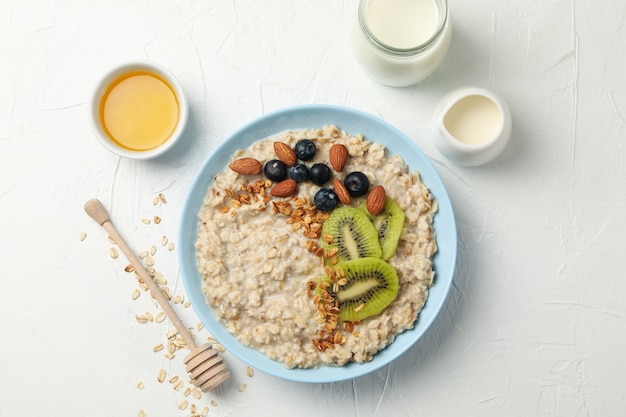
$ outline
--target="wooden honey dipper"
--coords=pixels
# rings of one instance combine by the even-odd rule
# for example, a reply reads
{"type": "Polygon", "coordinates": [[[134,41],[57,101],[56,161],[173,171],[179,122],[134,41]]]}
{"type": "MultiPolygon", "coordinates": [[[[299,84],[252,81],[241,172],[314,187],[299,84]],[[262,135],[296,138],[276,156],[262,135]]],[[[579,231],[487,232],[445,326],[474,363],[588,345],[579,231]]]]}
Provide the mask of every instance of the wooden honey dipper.
{"type": "Polygon", "coordinates": [[[168,301],[161,292],[158,286],[115,228],[105,208],[97,198],[87,201],[84,207],[86,213],[105,229],[131,263],[142,280],[148,287],[152,295],[158,302],[173,324],[191,352],[184,359],[187,371],[190,375],[192,383],[204,392],[212,390],[230,377],[230,373],[222,359],[209,343],[198,347],[192,336],[177,315],[168,301]]]}

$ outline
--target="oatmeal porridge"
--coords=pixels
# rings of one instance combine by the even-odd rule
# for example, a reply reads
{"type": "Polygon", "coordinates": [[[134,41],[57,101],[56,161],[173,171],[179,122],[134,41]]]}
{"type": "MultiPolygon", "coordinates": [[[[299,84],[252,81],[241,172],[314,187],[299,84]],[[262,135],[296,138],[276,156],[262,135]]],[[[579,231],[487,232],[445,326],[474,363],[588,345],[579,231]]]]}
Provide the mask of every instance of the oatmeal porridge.
{"type": "MultiPolygon", "coordinates": [[[[288,368],[306,368],[369,361],[399,334],[413,327],[425,303],[434,278],[432,258],[437,249],[432,223],[438,204],[420,179],[419,172],[411,172],[399,155],[389,155],[385,147],[358,134],[352,135],[332,125],[319,129],[306,129],[285,132],[258,141],[233,155],[231,162],[238,161],[243,169],[228,168],[217,174],[205,197],[199,216],[198,238],[196,243],[198,267],[203,280],[203,289],[208,303],[216,317],[240,342],[259,351],[288,368]],[[328,250],[323,227],[334,211],[320,208],[316,195],[321,188],[333,190],[351,172],[361,172],[368,179],[370,195],[377,186],[384,190],[382,197],[393,200],[405,216],[395,251],[385,260],[397,273],[397,295],[381,312],[359,320],[341,320],[337,310],[324,308],[324,277],[336,275],[326,286],[336,289],[344,281],[335,250],[328,250]],[[277,159],[277,152],[293,157],[290,153],[303,138],[315,143],[314,157],[301,163],[313,171],[313,165],[321,163],[330,167],[331,177],[322,186],[310,181],[271,181],[263,167],[269,161],[277,159]],[[334,155],[330,147],[344,144],[347,154],[334,155]],[[276,148],[276,142],[286,145],[288,149],[276,148]],[[336,159],[341,159],[342,166],[335,167],[336,159]]],[[[348,198],[350,207],[375,206],[378,195],[371,198],[365,195],[348,198]]],[[[344,196],[338,191],[328,191],[331,199],[344,196]]],[[[346,204],[334,202],[337,210],[346,204]]]]}

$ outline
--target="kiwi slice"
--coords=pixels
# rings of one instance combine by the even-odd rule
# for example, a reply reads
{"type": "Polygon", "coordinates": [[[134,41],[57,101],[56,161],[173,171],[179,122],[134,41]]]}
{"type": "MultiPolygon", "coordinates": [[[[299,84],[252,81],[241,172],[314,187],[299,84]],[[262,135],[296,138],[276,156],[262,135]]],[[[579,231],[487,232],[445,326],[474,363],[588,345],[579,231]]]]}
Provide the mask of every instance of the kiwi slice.
{"type": "Polygon", "coordinates": [[[324,221],[322,229],[323,241],[323,248],[329,250],[336,247],[338,249],[336,255],[338,261],[343,261],[361,258],[370,257],[380,258],[382,253],[378,237],[378,233],[373,224],[362,210],[347,206],[334,209],[327,220],[324,221]],[[332,237],[332,239],[327,239],[327,237],[332,237]]]}
{"type": "Polygon", "coordinates": [[[337,285],[329,288],[329,292],[339,301],[339,318],[343,321],[355,321],[379,314],[396,298],[398,291],[398,278],[395,268],[379,258],[367,257],[338,263],[335,269],[340,276],[344,276],[347,281],[344,285],[337,285]]]}
{"type": "Polygon", "coordinates": [[[367,209],[365,204],[358,206],[367,216],[377,231],[379,243],[381,247],[383,259],[388,260],[395,253],[404,225],[405,216],[403,211],[393,199],[387,197],[383,208],[379,214],[375,215],[371,214],[367,209]]]}

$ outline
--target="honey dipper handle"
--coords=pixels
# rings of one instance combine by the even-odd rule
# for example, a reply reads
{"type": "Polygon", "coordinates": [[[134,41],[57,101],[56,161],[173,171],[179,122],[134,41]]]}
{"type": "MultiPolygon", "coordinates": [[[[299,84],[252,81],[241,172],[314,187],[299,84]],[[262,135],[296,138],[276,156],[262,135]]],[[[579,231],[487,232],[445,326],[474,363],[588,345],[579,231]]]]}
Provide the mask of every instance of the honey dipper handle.
{"type": "Polygon", "coordinates": [[[192,336],[177,315],[169,302],[161,292],[158,286],[145,269],[141,262],[129,247],[113,225],[107,212],[101,202],[97,199],[91,199],[85,204],[84,208],[85,212],[106,230],[133,266],[141,279],[148,287],[152,295],[157,301],[172,322],[190,350],[194,350],[197,346],[192,336]]]}

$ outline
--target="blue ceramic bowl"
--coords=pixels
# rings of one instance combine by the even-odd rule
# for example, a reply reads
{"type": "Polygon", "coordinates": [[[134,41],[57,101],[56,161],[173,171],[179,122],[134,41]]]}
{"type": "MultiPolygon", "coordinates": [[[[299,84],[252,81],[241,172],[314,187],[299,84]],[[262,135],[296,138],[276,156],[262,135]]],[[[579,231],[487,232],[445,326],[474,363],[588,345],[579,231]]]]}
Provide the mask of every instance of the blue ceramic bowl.
{"type": "Polygon", "coordinates": [[[232,354],[253,368],[268,374],[292,381],[318,383],[341,381],[361,376],[383,367],[405,352],[419,340],[433,322],[443,305],[452,283],[457,249],[457,236],[454,216],[450,200],[442,181],[426,156],[409,138],[387,123],[369,114],[343,107],[327,105],[305,105],[283,109],[258,118],[234,133],[216,148],[197,173],[183,206],[178,239],[178,248],[180,268],[185,289],[195,311],[209,332],[214,337],[232,354]],[[434,257],[435,279],[424,308],[421,312],[415,327],[397,336],[394,342],[376,354],[372,361],[361,364],[352,363],[342,367],[327,366],[314,369],[288,369],[257,351],[243,345],[217,321],[203,294],[201,277],[196,265],[195,241],[197,240],[198,214],[202,206],[203,200],[215,174],[225,169],[232,155],[236,150],[247,147],[257,140],[289,130],[309,128],[322,128],[330,123],[352,134],[361,133],[367,138],[385,145],[391,154],[399,153],[411,169],[419,171],[423,182],[438,201],[439,209],[434,220],[438,249],[434,257]]]}

